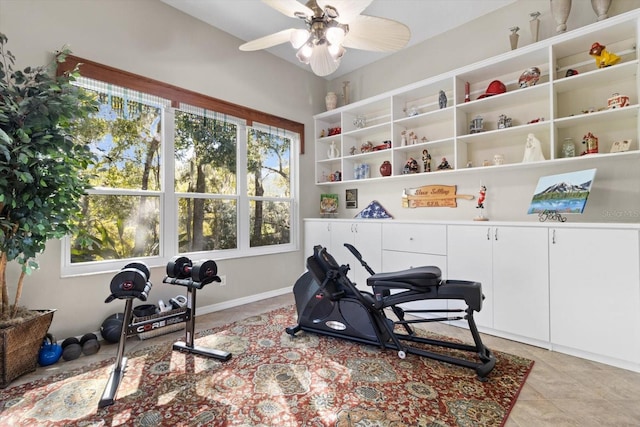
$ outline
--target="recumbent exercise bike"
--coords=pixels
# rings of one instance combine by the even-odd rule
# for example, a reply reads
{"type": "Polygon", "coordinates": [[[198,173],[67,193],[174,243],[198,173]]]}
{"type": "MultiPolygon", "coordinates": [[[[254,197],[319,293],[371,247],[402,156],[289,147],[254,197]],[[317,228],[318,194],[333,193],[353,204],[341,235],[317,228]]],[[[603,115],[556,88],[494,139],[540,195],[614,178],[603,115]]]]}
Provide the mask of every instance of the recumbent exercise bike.
{"type": "Polygon", "coordinates": [[[404,358],[409,353],[473,369],[483,382],[496,364],[495,356],[483,344],[472,313],[481,311],[483,296],[480,282],[441,279],[441,270],[435,266],[425,266],[395,272],[375,273],[365,262],[356,248],[349,244],[344,244],[354,255],[371,275],[366,284],[372,288],[373,293],[360,291],[347,276],[349,265],[339,265],[323,246],[315,246],[313,255],[307,259],[307,270],[296,282],[293,288],[298,316],[298,325],[286,328],[286,332],[293,336],[301,330],[397,350],[399,358],[404,358]],[[417,335],[411,324],[445,321],[466,319],[475,345],[425,338],[417,335]],[[448,309],[406,310],[399,306],[404,303],[432,299],[449,299],[464,300],[467,309],[448,309]],[[412,346],[406,343],[412,343],[447,348],[475,353],[475,361],[412,346]],[[411,320],[405,319],[405,313],[456,313],[465,312],[464,316],[429,318],[411,320]],[[386,307],[390,309],[399,320],[394,321],[385,314],[386,307]]]}
{"type": "Polygon", "coordinates": [[[133,314],[133,299],[147,301],[152,285],[149,280],[150,272],[147,266],[142,263],[129,263],[112,278],[110,285],[110,294],[105,303],[118,299],[125,299],[125,310],[115,364],[99,403],[99,408],[114,404],[116,392],[125,372],[127,359],[124,355],[126,338],[136,335],[148,327],[154,328],[158,325],[162,326],[176,323],[185,322],[185,340],[175,342],[172,348],[177,351],[194,354],[226,361],[232,357],[231,353],[219,350],[206,348],[194,345],[194,335],[196,311],[196,290],[202,289],[206,284],[222,281],[217,274],[217,264],[212,260],[202,260],[194,263],[187,257],[176,256],[169,261],[166,268],[167,276],[163,279],[163,283],[187,287],[187,299],[186,306],[180,310],[142,320],[134,319],[133,314]]]}

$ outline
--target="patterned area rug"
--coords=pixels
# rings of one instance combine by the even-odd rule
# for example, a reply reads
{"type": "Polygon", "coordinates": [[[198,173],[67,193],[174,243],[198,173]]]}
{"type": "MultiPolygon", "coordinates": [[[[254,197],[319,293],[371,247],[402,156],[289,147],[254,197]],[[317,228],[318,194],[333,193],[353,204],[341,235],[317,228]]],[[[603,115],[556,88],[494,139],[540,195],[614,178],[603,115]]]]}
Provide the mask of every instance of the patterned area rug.
{"type": "Polygon", "coordinates": [[[296,323],[295,307],[291,306],[250,318],[223,327],[199,332],[196,345],[230,351],[234,356],[227,362],[171,351],[171,343],[152,346],[128,355],[127,371],[119,388],[114,405],[98,410],[98,404],[113,366],[113,359],[75,371],[50,377],[0,391],[0,426],[213,426],[333,426],[340,427],[363,426],[397,427],[402,426],[440,427],[449,426],[498,426],[503,425],[532,366],[533,361],[494,351],[498,363],[486,382],[480,382],[472,370],[412,355],[400,360],[394,351],[301,332],[293,339],[283,329],[296,323]]]}

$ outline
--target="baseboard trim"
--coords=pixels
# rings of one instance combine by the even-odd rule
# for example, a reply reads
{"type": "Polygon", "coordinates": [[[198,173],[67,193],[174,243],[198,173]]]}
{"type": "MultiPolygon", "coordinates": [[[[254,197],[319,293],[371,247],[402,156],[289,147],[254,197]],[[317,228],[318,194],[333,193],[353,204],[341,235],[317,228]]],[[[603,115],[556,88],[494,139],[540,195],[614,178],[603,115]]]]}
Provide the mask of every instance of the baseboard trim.
{"type": "Polygon", "coordinates": [[[286,287],[266,292],[249,296],[214,304],[197,308],[197,315],[203,315],[251,303],[278,296],[284,295],[292,292],[292,286],[286,287]]]}

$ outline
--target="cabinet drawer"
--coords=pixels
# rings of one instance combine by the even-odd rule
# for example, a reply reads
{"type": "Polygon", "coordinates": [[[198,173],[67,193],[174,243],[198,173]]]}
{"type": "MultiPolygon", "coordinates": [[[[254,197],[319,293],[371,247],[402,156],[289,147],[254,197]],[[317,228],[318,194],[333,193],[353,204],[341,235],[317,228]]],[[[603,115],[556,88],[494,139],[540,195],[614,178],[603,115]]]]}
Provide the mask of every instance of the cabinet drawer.
{"type": "Polygon", "coordinates": [[[383,249],[400,251],[432,254],[441,255],[446,255],[446,226],[440,225],[404,224],[383,224],[383,249]]]}

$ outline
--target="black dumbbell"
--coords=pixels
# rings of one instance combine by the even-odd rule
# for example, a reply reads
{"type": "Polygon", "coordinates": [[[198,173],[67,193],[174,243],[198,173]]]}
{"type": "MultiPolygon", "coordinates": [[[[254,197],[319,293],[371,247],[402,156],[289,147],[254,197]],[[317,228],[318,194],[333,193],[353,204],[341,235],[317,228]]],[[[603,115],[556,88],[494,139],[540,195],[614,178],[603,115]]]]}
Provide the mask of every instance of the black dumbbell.
{"type": "Polygon", "coordinates": [[[69,337],[63,341],[61,345],[62,349],[62,358],[66,361],[75,360],[81,355],[82,351],[82,347],[79,340],[75,337],[69,337]]]}
{"type": "Polygon", "coordinates": [[[151,283],[149,282],[150,272],[147,266],[142,263],[129,263],[122,270],[115,275],[111,281],[110,288],[112,297],[119,298],[136,297],[142,300],[146,300],[149,291],[151,287],[151,283]]]}
{"type": "Polygon", "coordinates": [[[181,279],[190,278],[195,282],[204,282],[217,276],[217,264],[212,260],[201,260],[194,263],[187,257],[175,256],[167,263],[167,274],[169,277],[181,279]]]}
{"type": "Polygon", "coordinates": [[[92,333],[88,333],[83,335],[80,340],[80,344],[82,349],[82,353],[88,356],[95,354],[100,350],[100,344],[96,335],[92,333]]]}

